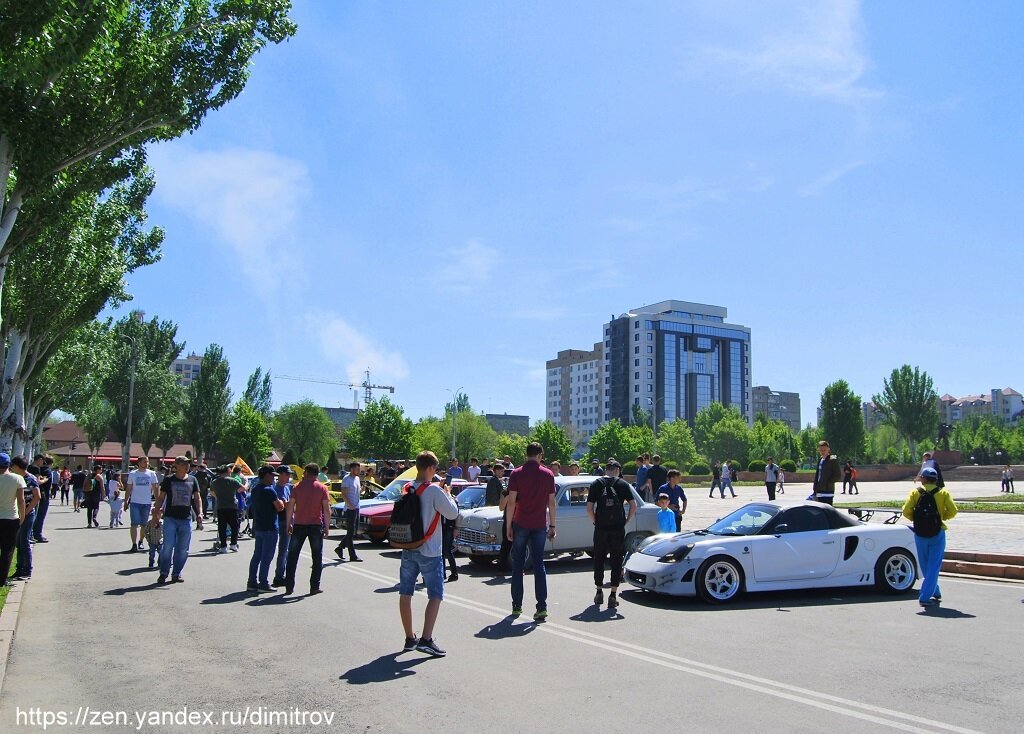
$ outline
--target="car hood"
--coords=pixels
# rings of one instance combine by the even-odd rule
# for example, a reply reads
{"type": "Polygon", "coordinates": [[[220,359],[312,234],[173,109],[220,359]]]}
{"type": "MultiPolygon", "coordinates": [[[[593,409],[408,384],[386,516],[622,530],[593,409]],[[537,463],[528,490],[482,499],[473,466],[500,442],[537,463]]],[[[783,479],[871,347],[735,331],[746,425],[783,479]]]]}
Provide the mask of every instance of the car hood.
{"type": "Polygon", "coordinates": [[[485,519],[490,523],[502,520],[503,512],[494,506],[487,506],[468,510],[460,510],[461,519],[460,524],[465,527],[479,529],[485,519]]]}
{"type": "Polygon", "coordinates": [[[644,554],[659,557],[669,554],[690,543],[696,543],[708,539],[721,540],[722,536],[691,532],[668,534],[655,536],[652,542],[640,551],[644,554]]]}

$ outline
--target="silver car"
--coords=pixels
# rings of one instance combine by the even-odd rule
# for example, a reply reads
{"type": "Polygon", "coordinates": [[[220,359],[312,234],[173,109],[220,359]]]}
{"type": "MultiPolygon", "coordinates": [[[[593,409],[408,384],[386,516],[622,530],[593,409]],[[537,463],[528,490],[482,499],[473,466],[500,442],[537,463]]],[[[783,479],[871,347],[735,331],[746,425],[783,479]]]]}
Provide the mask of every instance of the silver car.
{"type": "MultiPolygon", "coordinates": [[[[561,553],[590,552],[593,548],[593,525],[586,511],[587,496],[591,485],[597,477],[593,476],[556,477],[557,533],[555,540],[547,540],[546,553],[552,555],[561,553]]],[[[471,562],[480,565],[490,565],[499,553],[504,525],[502,513],[496,506],[461,511],[460,528],[455,540],[455,550],[469,556],[471,562]]],[[[658,532],[657,506],[643,501],[632,487],[631,492],[638,506],[637,513],[626,529],[627,554],[634,552],[644,539],[658,532]]]]}

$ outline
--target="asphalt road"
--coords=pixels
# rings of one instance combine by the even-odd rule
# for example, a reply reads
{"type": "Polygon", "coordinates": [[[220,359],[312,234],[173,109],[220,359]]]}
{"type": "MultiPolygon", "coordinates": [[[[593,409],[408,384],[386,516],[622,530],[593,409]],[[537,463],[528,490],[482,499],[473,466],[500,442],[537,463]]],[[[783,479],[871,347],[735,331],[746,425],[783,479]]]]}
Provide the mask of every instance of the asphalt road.
{"type": "MultiPolygon", "coordinates": [[[[682,730],[693,732],[1017,732],[1024,717],[1024,700],[1018,689],[1024,668],[1018,633],[1024,585],[944,578],[942,610],[921,613],[915,596],[892,598],[861,590],[753,595],[726,609],[625,590],[617,613],[595,608],[589,559],[566,559],[549,562],[550,622],[511,621],[507,579],[464,564],[461,580],[448,585],[435,638],[450,653],[444,660],[399,651],[403,636],[397,613],[397,554],[362,544],[364,563],[337,565],[332,555],[324,572],[324,594],[316,596],[249,595],[243,590],[253,541],[243,541],[240,554],[211,555],[212,530],[195,534],[183,584],[157,587],[145,554],[126,554],[128,530],[84,529],[84,516],[53,506],[47,525],[51,543],[37,547],[35,575],[26,588],[17,634],[0,699],[0,732],[38,731],[41,714],[64,712],[75,725],[49,727],[58,731],[188,731],[491,732],[602,732],[682,730]],[[151,724],[153,714],[181,717],[186,709],[207,722],[183,726],[151,724]],[[266,721],[268,710],[306,717],[306,727],[266,721]],[[124,713],[123,723],[102,724],[96,712],[124,713]],[[313,711],[332,723],[313,727],[313,711]]],[[[532,578],[527,578],[527,611],[532,608],[532,578]]],[[[302,558],[299,579],[308,575],[309,559],[302,558]]],[[[419,594],[414,604],[419,621],[424,600],[419,594]]]]}

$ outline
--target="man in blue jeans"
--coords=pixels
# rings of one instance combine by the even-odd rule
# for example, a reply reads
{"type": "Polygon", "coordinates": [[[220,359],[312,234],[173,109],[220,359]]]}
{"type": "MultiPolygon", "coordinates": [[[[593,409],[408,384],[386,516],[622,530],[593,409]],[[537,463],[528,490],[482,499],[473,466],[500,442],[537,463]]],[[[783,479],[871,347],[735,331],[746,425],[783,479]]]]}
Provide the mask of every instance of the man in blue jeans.
{"type": "Polygon", "coordinates": [[[255,543],[248,576],[247,590],[257,592],[269,592],[273,591],[268,579],[270,569],[278,543],[278,514],[284,510],[284,503],[280,500],[274,485],[275,471],[273,466],[265,465],[258,470],[258,485],[251,490],[250,507],[255,543]]]}
{"type": "Polygon", "coordinates": [[[524,465],[511,471],[508,487],[507,516],[513,519],[506,529],[506,537],[512,541],[512,615],[516,617],[522,614],[524,587],[523,579],[526,549],[530,548],[534,576],[536,603],[535,621],[542,622],[548,617],[546,574],[543,558],[546,540],[556,538],[555,480],[552,472],[542,465],[543,448],[539,442],[531,442],[528,446],[524,465]]]}
{"type": "Polygon", "coordinates": [[[154,504],[152,523],[157,524],[163,518],[163,543],[160,551],[158,584],[166,584],[169,571],[173,583],[184,583],[182,572],[188,557],[192,528],[191,523],[192,511],[196,513],[198,530],[203,529],[200,488],[196,478],[188,473],[189,461],[187,457],[179,456],[174,461],[173,474],[166,476],[160,484],[154,504]]]}
{"type": "MultiPolygon", "coordinates": [[[[277,587],[285,585],[286,565],[289,543],[289,538],[287,530],[287,518],[284,510],[278,513],[278,533],[277,556],[274,578],[270,586],[277,587]]],[[[291,482],[292,471],[289,465],[283,463],[277,468],[278,475],[274,488],[283,507],[287,505],[291,498],[292,487],[291,482]]]]}
{"type": "Polygon", "coordinates": [[[24,494],[25,512],[23,521],[19,528],[17,536],[17,563],[13,580],[26,580],[31,578],[33,566],[31,540],[36,514],[41,498],[40,488],[37,477],[38,473],[38,468],[34,466],[30,467],[26,457],[18,455],[11,459],[10,471],[22,477],[25,482],[24,494]]]}

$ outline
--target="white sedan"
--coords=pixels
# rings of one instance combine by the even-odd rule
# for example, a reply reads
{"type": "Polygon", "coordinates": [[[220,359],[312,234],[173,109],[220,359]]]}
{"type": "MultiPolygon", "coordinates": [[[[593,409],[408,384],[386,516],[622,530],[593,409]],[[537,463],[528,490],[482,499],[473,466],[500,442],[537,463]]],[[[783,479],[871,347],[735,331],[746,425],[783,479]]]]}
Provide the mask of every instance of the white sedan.
{"type": "Polygon", "coordinates": [[[892,594],[912,590],[918,570],[913,533],[907,525],[874,523],[868,524],[829,505],[810,501],[786,507],[770,502],[752,503],[736,510],[704,530],[677,534],[662,534],[646,539],[625,564],[627,582],[641,589],[664,594],[699,597],[711,603],[727,603],[744,591],[763,591],[870,585],[892,594]]]}

